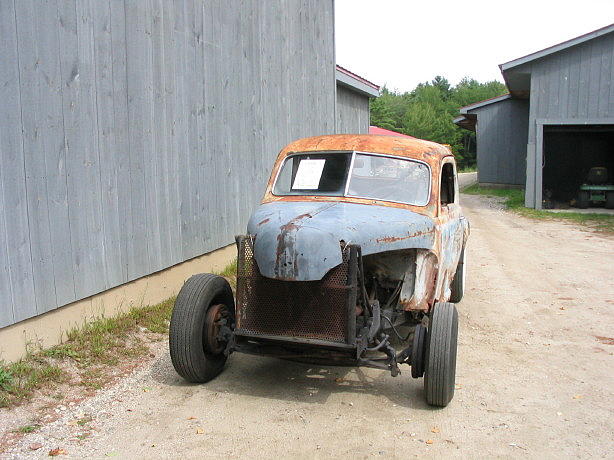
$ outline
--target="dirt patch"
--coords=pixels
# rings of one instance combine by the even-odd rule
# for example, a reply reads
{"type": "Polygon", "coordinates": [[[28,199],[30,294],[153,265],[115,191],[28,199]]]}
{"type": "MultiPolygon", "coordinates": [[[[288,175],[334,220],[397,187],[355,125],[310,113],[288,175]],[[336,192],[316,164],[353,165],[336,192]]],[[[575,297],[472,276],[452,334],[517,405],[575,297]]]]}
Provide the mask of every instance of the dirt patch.
{"type": "Polygon", "coordinates": [[[361,458],[380,457],[406,459],[410,456],[448,458],[575,458],[612,458],[614,423],[612,379],[613,351],[594,337],[608,337],[614,328],[614,313],[611,307],[611,262],[608,255],[614,253],[614,239],[608,235],[580,228],[574,223],[532,220],[497,208],[491,200],[476,196],[461,197],[472,228],[468,249],[468,292],[459,307],[460,331],[456,394],[448,408],[437,410],[425,405],[421,380],[411,379],[407,366],[397,378],[379,370],[311,365],[239,354],[231,356],[225,372],[206,385],[189,385],[175,374],[164,343],[158,343],[152,358],[111,387],[69,407],[56,420],[26,434],[4,455],[9,458],[46,458],[50,449],[63,448],[69,457],[169,458],[198,456],[210,458],[361,458]],[[92,418],[82,426],[73,426],[84,414],[92,418]],[[28,449],[34,442],[43,445],[35,451],[28,449]]]}

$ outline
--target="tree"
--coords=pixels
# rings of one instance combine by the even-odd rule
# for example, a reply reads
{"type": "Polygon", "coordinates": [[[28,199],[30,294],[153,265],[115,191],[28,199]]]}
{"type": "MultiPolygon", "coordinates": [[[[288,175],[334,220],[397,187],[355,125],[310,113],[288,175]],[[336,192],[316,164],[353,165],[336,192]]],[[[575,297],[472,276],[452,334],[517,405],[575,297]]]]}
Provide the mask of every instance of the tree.
{"type": "Polygon", "coordinates": [[[475,134],[460,128],[453,123],[454,117],[458,116],[461,107],[486,99],[502,95],[507,92],[506,86],[497,81],[481,83],[472,78],[466,77],[453,87],[444,76],[435,76],[431,81],[419,84],[411,92],[399,93],[383,88],[380,97],[370,102],[371,124],[404,133],[416,137],[450,145],[458,160],[464,165],[475,163],[475,134]]]}

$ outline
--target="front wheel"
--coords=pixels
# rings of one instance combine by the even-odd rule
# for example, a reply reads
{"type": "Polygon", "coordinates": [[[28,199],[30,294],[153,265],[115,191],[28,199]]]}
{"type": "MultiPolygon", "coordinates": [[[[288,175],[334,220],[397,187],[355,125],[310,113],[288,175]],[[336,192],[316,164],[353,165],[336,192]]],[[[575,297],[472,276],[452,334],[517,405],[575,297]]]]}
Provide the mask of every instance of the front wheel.
{"type": "Polygon", "coordinates": [[[446,407],[454,396],[457,349],[458,323],[458,314],[454,304],[448,302],[436,303],[433,309],[427,334],[427,342],[424,385],[428,405],[446,407]]]}
{"type": "Polygon", "coordinates": [[[465,288],[466,274],[466,257],[465,246],[461,251],[460,257],[457,266],[455,274],[451,284],[451,291],[450,302],[455,303],[459,303],[462,299],[464,295],[465,288]]]}
{"type": "Polygon", "coordinates": [[[204,383],[214,378],[222,371],[227,358],[225,353],[226,343],[220,339],[219,333],[222,326],[232,327],[234,322],[234,299],[230,285],[223,277],[211,274],[197,274],[188,279],[177,296],[171,318],[169,332],[169,345],[171,361],[177,373],[189,382],[198,383],[204,383]]]}

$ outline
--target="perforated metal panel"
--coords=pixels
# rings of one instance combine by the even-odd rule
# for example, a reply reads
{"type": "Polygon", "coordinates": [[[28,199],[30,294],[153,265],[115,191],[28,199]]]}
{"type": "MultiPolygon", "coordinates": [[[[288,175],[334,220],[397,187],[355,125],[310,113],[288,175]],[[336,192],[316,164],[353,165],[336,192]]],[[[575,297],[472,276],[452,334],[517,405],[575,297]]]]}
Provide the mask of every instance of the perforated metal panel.
{"type": "Polygon", "coordinates": [[[351,289],[348,285],[348,257],[344,255],[344,262],[333,269],[319,281],[283,281],[262,277],[253,256],[253,242],[248,238],[238,239],[238,263],[236,305],[237,332],[294,338],[316,339],[342,343],[346,341],[346,334],[348,322],[348,297],[351,289]]]}

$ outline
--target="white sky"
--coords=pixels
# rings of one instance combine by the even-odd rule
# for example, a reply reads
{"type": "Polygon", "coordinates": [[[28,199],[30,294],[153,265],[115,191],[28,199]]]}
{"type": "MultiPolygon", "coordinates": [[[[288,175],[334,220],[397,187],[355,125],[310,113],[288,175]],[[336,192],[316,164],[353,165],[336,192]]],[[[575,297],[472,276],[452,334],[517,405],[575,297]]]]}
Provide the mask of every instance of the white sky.
{"type": "Polygon", "coordinates": [[[480,81],[497,80],[502,81],[498,65],[586,33],[614,22],[614,0],[510,0],[505,2],[492,0],[335,0],[335,20],[336,60],[338,64],[377,84],[402,91],[412,90],[419,82],[430,81],[435,75],[443,75],[454,85],[464,76],[470,76],[480,81]]]}

